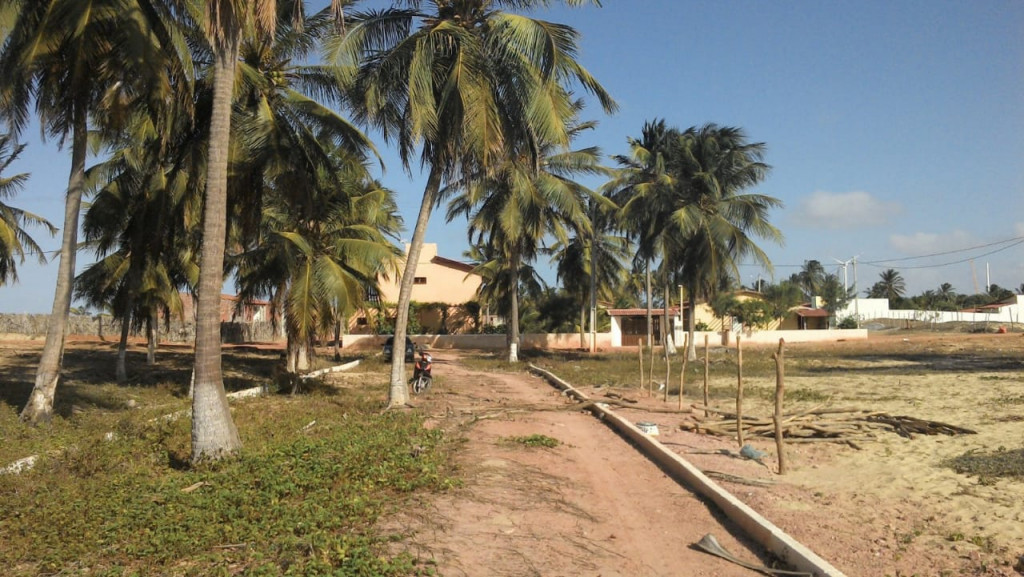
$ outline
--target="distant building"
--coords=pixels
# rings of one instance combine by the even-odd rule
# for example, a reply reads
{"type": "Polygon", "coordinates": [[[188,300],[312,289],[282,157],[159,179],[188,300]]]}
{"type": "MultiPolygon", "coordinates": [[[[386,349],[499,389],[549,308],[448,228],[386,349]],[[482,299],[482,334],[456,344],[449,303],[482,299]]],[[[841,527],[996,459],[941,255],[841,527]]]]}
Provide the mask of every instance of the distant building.
{"type": "MultiPolygon", "coordinates": [[[[638,346],[640,339],[647,339],[647,310],[645,306],[636,308],[610,309],[606,310],[611,319],[611,329],[613,346],[638,346]]],[[[668,329],[677,345],[682,342],[682,335],[686,332],[690,314],[689,305],[682,308],[682,318],[680,314],[680,307],[669,307],[668,312],[670,325],[668,329]]],[[[721,321],[715,317],[707,303],[697,303],[694,323],[704,323],[711,330],[721,330],[721,321]]],[[[665,312],[663,308],[652,308],[652,337],[656,346],[662,344],[661,327],[665,312]]]]}
{"type": "MultiPolygon", "coordinates": [[[[251,300],[239,306],[239,296],[222,294],[220,298],[220,322],[237,322],[241,323],[264,322],[270,322],[273,318],[272,304],[268,301],[258,300],[251,300]]],[[[183,309],[183,316],[187,323],[196,319],[196,301],[190,293],[182,292],[180,296],[183,309]]]]}
{"type": "MultiPolygon", "coordinates": [[[[474,266],[466,263],[439,256],[437,243],[424,243],[416,267],[411,299],[414,305],[416,317],[423,333],[460,333],[471,329],[478,320],[465,305],[475,301],[483,279],[473,271],[474,266]]],[[[394,307],[398,300],[400,287],[400,277],[379,280],[380,292],[376,295],[370,295],[370,304],[378,311],[386,311],[387,318],[394,318],[394,307]]],[[[358,313],[351,319],[349,329],[353,334],[366,334],[374,332],[373,321],[366,313],[358,313]]],[[[479,322],[485,324],[494,321],[480,316],[479,322]]]]}

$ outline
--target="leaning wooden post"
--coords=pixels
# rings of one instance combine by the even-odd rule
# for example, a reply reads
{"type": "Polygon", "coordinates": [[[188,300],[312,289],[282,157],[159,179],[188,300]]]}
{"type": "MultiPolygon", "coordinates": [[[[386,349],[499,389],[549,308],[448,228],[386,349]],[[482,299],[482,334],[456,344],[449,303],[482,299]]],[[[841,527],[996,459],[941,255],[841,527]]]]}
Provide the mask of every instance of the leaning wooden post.
{"type": "MultiPolygon", "coordinates": [[[[704,368],[703,391],[703,401],[705,407],[709,406],[709,335],[705,334],[704,337],[704,368]]],[[[704,415],[706,418],[709,417],[709,412],[707,408],[705,408],[704,415]]]]}
{"type": "Polygon", "coordinates": [[[736,337],[737,359],[737,382],[736,405],[737,439],[740,446],[744,446],[744,435],[742,421],[743,393],[742,366],[742,358],[741,337],[738,333],[736,337]]]}
{"type": "Polygon", "coordinates": [[[643,392],[644,388],[644,374],[645,376],[643,365],[643,352],[644,342],[642,338],[639,341],[638,351],[639,367],[640,376],[639,385],[640,391],[643,392]]]}
{"type": "Polygon", "coordinates": [[[687,353],[689,342],[688,343],[689,335],[684,335],[683,348],[679,349],[681,351],[682,361],[680,373],[678,397],[678,409],[682,410],[683,406],[684,390],[686,369],[688,362],[688,357],[687,353]]]}
{"type": "Polygon", "coordinates": [[[774,426],[775,439],[777,448],[778,462],[778,474],[785,474],[786,470],[786,464],[782,431],[783,400],[784,394],[784,339],[780,338],[778,349],[773,355],[776,365],[776,386],[775,397],[774,426]]]}

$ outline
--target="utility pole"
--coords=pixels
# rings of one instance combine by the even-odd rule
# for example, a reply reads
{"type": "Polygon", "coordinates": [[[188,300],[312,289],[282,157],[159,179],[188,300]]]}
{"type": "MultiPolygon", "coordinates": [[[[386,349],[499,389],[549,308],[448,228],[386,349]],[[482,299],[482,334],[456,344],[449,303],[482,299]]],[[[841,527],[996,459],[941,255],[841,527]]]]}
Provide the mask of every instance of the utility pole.
{"type": "Polygon", "coordinates": [[[596,353],[596,317],[597,303],[596,270],[597,262],[596,249],[597,235],[596,214],[597,208],[596,203],[591,199],[591,226],[590,259],[590,309],[589,314],[590,334],[589,353],[596,353]]]}
{"type": "Polygon", "coordinates": [[[854,290],[855,318],[856,324],[856,328],[860,329],[859,299],[857,277],[857,255],[852,258],[854,278],[853,286],[854,290]]]}

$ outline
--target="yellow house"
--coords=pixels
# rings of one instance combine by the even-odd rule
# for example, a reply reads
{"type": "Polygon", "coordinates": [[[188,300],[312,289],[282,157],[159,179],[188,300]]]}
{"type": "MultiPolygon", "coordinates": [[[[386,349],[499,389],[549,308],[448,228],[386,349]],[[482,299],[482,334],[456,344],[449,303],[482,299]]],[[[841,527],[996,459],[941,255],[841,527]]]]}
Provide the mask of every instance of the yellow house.
{"type": "MultiPolygon", "coordinates": [[[[411,298],[417,319],[424,333],[460,333],[472,328],[475,321],[462,305],[475,301],[482,280],[479,275],[472,273],[473,265],[439,256],[437,243],[424,243],[416,267],[411,298]]],[[[381,279],[379,283],[380,292],[375,299],[384,310],[388,310],[388,317],[394,318],[393,306],[398,300],[401,277],[388,279],[381,279]]],[[[372,324],[365,315],[357,315],[351,324],[350,331],[356,334],[365,334],[373,332],[372,324]]],[[[406,253],[409,247],[405,245],[406,253]]]]}
{"type": "MultiPolygon", "coordinates": [[[[829,313],[820,306],[820,297],[815,297],[815,306],[803,304],[790,308],[788,314],[782,319],[772,319],[767,326],[761,327],[761,331],[776,330],[823,330],[828,328],[829,313]]],[[[759,292],[748,290],[740,290],[733,293],[738,301],[746,301],[754,299],[761,300],[762,296],[759,292]]],[[[735,331],[740,327],[733,327],[735,331]]]]}

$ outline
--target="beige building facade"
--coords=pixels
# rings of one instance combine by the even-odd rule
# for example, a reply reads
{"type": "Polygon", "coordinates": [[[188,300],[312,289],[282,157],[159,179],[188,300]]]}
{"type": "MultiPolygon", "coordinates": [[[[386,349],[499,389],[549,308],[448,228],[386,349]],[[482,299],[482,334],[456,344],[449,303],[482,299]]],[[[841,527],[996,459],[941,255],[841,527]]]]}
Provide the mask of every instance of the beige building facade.
{"type": "MultiPolygon", "coordinates": [[[[473,265],[440,256],[437,243],[424,243],[416,267],[411,298],[414,312],[421,328],[420,333],[440,334],[469,332],[477,322],[483,322],[479,315],[472,315],[463,304],[475,302],[483,278],[473,272],[473,265]]],[[[395,315],[393,310],[399,296],[401,277],[380,280],[377,304],[387,317],[393,319],[395,315]]],[[[368,334],[379,332],[372,319],[365,314],[357,314],[350,323],[350,334],[368,334]]],[[[405,245],[407,255],[409,246],[405,245]]],[[[404,262],[400,268],[404,271],[404,262]]]]}
{"type": "MultiPolygon", "coordinates": [[[[481,277],[472,273],[473,266],[465,263],[439,256],[437,243],[424,243],[416,267],[411,301],[422,303],[443,303],[451,305],[458,305],[475,300],[482,281],[481,277]]],[[[398,301],[400,278],[380,281],[380,299],[387,303],[394,303],[398,301]]],[[[407,255],[409,246],[405,245],[407,255]]]]}

